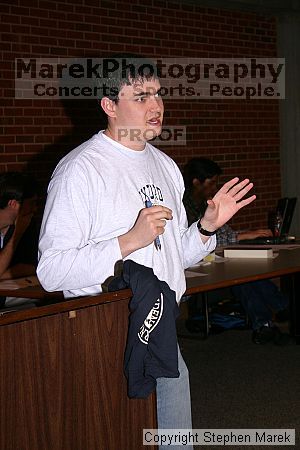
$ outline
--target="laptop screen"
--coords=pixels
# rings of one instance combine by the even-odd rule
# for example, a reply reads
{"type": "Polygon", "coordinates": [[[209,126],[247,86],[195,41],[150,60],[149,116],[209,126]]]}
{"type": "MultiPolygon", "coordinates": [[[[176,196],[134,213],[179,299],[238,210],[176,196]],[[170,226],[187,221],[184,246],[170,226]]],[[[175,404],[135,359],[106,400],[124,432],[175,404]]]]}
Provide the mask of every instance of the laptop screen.
{"type": "Polygon", "coordinates": [[[297,200],[297,199],[298,198],[295,197],[291,198],[284,198],[279,200],[277,206],[277,210],[279,210],[281,214],[283,219],[281,228],[280,232],[280,236],[287,236],[289,232],[293,217],[297,200]]]}

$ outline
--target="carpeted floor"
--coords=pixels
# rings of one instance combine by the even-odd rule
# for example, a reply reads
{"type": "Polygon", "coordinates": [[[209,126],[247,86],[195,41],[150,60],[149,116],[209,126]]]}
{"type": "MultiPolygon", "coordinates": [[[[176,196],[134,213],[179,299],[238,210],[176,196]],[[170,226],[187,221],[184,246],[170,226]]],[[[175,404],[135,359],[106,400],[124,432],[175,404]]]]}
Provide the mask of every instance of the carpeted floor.
{"type": "MultiPolygon", "coordinates": [[[[232,330],[211,336],[205,340],[197,340],[185,330],[183,321],[179,321],[178,332],[192,337],[193,339],[181,337],[179,341],[181,350],[190,372],[193,415],[193,428],[201,428],[296,428],[296,447],[289,448],[300,448],[300,346],[292,345],[281,347],[270,344],[258,346],[251,343],[251,330],[232,330]]],[[[234,449],[243,448],[248,449],[271,448],[273,447],[227,446],[234,449]]],[[[215,445],[211,448],[221,448],[215,445]]]]}

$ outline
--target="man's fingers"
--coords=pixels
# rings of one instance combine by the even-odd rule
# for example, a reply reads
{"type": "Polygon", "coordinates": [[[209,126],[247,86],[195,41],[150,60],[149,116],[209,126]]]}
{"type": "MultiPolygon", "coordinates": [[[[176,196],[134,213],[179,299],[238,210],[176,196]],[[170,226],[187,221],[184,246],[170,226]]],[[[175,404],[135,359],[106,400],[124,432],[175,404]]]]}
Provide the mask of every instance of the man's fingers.
{"type": "Polygon", "coordinates": [[[235,185],[236,185],[240,178],[236,177],[227,182],[220,188],[218,192],[225,193],[226,193],[235,185]]]}
{"type": "Polygon", "coordinates": [[[253,187],[253,183],[248,183],[246,186],[234,195],[234,199],[237,201],[238,201],[244,197],[253,187]]]}
{"type": "Polygon", "coordinates": [[[172,214],[168,212],[156,212],[158,213],[154,213],[151,217],[153,217],[153,219],[158,220],[166,221],[167,220],[172,220],[173,218],[172,214]]]}
{"type": "Polygon", "coordinates": [[[163,211],[172,213],[172,210],[170,208],[163,206],[159,205],[155,205],[148,208],[146,209],[149,211],[163,211]]]}
{"type": "Polygon", "coordinates": [[[155,219],[163,219],[170,220],[173,218],[172,214],[172,210],[166,207],[158,206],[152,206],[154,207],[146,208],[144,209],[145,213],[146,214],[154,218],[155,219]]]}
{"type": "Polygon", "coordinates": [[[256,195],[252,195],[252,196],[246,199],[242,200],[239,202],[237,204],[238,209],[240,209],[254,201],[256,199],[256,195]]]}
{"type": "Polygon", "coordinates": [[[232,195],[230,196],[235,196],[244,188],[249,184],[249,179],[245,179],[235,185],[229,190],[228,194],[232,195]]]}
{"type": "Polygon", "coordinates": [[[257,230],[257,234],[259,234],[261,236],[272,236],[273,234],[271,230],[267,229],[263,229],[261,230],[257,230]]]}
{"type": "Polygon", "coordinates": [[[213,200],[207,200],[207,204],[209,208],[214,209],[216,206],[213,200]]]}
{"type": "Polygon", "coordinates": [[[245,179],[238,183],[239,179],[240,178],[236,177],[224,184],[217,194],[220,193],[227,193],[233,197],[235,197],[237,200],[243,197],[247,191],[244,191],[244,194],[239,196],[238,198],[236,197],[238,193],[243,192],[243,189],[247,186],[251,185],[251,187],[247,190],[249,190],[253,187],[253,183],[249,183],[249,179],[245,179]]]}
{"type": "Polygon", "coordinates": [[[158,234],[160,235],[164,233],[165,231],[165,226],[157,226],[156,229],[158,234]]]}

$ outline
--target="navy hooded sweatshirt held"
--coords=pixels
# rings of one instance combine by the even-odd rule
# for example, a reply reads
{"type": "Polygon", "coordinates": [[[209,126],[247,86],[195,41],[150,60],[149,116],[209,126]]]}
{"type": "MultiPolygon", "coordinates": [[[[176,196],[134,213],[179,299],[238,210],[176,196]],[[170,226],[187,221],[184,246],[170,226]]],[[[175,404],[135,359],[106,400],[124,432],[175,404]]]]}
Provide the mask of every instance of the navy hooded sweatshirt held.
{"type": "Polygon", "coordinates": [[[129,305],[130,309],[129,326],[124,361],[124,369],[128,382],[128,396],[132,398],[146,398],[156,387],[156,379],[160,377],[179,378],[178,363],[178,355],[176,327],[175,321],[179,314],[179,308],[176,301],[175,291],[171,290],[167,283],[158,279],[154,274],[152,269],[129,260],[124,261],[122,276],[115,278],[109,285],[109,291],[131,288],[133,295],[129,305]]]}

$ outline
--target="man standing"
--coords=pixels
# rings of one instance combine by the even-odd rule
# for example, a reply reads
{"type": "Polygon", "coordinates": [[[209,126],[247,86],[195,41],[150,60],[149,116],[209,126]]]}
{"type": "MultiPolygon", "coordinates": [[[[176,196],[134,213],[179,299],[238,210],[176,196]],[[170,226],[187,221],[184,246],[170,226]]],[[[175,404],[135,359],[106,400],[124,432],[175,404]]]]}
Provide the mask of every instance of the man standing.
{"type": "MultiPolygon", "coordinates": [[[[120,69],[113,72],[105,85],[109,87],[101,101],[101,106],[108,119],[107,127],[67,155],[58,165],[50,182],[39,244],[40,258],[37,272],[41,283],[47,291],[63,290],[66,297],[95,294],[101,292],[101,286],[106,279],[114,274],[114,268],[117,261],[129,259],[151,268],[159,279],[165,281],[176,294],[178,303],[185,290],[184,269],[198,261],[215,248],[214,232],[242,207],[254,200],[255,196],[243,199],[253,185],[247,179],[239,183],[237,177],[225,184],[210,203],[200,224],[195,223],[188,228],[182,200],[184,185],[179,169],[170,158],[147,142],[148,137],[161,134],[164,109],[158,76],[154,70],[146,73],[141,69],[153,62],[126,56],[126,74],[120,69]]],[[[191,418],[188,373],[179,351],[179,378],[158,378],[157,383],[157,411],[159,428],[191,428],[191,418]]],[[[116,67],[120,60],[116,60],[116,67]]]]}

